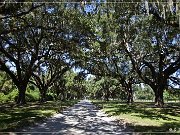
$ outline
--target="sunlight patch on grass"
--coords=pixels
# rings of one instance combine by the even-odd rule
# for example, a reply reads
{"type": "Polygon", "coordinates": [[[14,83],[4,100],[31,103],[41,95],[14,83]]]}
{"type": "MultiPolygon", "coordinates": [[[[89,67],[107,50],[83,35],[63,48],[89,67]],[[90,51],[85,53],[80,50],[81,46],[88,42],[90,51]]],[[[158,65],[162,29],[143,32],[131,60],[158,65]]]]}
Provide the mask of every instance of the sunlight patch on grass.
{"type": "Polygon", "coordinates": [[[151,126],[159,126],[160,122],[159,124],[159,120],[155,119],[153,121],[149,119],[145,118],[143,118],[139,117],[137,114],[133,114],[127,115],[127,114],[123,114],[117,117],[117,118],[121,119],[122,118],[126,121],[134,124],[135,125],[151,126]]]}
{"type": "Polygon", "coordinates": [[[13,103],[9,103],[1,104],[0,109],[0,131],[13,131],[18,128],[23,128],[21,127],[31,125],[34,123],[40,121],[57,113],[61,111],[62,111],[63,108],[61,106],[62,103],[65,107],[67,107],[71,106],[78,102],[78,100],[71,100],[73,101],[59,102],[52,102],[52,101],[44,103],[34,102],[28,102],[26,105],[22,106],[17,106],[17,105],[13,103]]]}
{"type": "Polygon", "coordinates": [[[135,103],[131,105],[125,104],[127,103],[123,103],[116,101],[99,101],[97,100],[92,102],[96,104],[96,105],[100,107],[103,111],[109,115],[114,117],[125,122],[130,126],[137,132],[143,132],[152,131],[165,132],[169,131],[170,128],[179,129],[180,125],[180,114],[178,113],[180,110],[180,104],[176,103],[171,104],[167,104],[165,108],[157,108],[152,104],[154,103],[141,102],[135,103]]]}

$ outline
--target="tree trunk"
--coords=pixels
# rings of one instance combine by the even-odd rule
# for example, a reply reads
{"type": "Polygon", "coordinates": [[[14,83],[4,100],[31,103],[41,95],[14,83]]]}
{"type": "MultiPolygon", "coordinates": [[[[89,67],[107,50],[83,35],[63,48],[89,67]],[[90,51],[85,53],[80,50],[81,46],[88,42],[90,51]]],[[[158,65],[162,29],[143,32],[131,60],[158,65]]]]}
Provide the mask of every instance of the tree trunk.
{"type": "Polygon", "coordinates": [[[17,104],[24,105],[22,104],[26,104],[25,96],[26,88],[27,85],[22,85],[18,87],[19,92],[18,95],[17,104]]]}
{"type": "Polygon", "coordinates": [[[155,92],[155,105],[159,107],[163,107],[164,103],[163,96],[164,89],[160,87],[156,89],[155,92]]]}
{"type": "Polygon", "coordinates": [[[126,85],[126,89],[128,94],[127,97],[127,103],[130,104],[128,103],[133,103],[133,96],[132,83],[132,79],[131,77],[126,85]]]}
{"type": "Polygon", "coordinates": [[[56,100],[58,100],[60,95],[60,89],[59,91],[56,87],[56,100]]]}
{"type": "Polygon", "coordinates": [[[46,102],[46,98],[47,88],[45,86],[41,91],[41,97],[40,102],[46,102]]]}
{"type": "Polygon", "coordinates": [[[61,95],[61,101],[66,101],[67,97],[66,94],[62,88],[61,95]]]}
{"type": "Polygon", "coordinates": [[[127,88],[127,101],[128,105],[129,103],[133,103],[133,95],[132,88],[127,88]]]}
{"type": "Polygon", "coordinates": [[[104,94],[105,100],[108,101],[109,101],[110,93],[108,87],[106,91],[104,94]]]}
{"type": "Polygon", "coordinates": [[[133,96],[132,92],[129,91],[128,94],[127,101],[128,105],[129,103],[133,103],[133,96]]]}

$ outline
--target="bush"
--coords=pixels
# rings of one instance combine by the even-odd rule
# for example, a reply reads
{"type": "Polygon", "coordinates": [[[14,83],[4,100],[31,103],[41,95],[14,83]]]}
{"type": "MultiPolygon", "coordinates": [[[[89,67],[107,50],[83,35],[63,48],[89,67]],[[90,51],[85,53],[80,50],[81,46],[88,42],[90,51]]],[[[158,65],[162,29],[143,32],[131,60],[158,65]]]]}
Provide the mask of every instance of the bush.
{"type": "Polygon", "coordinates": [[[46,96],[46,100],[49,101],[54,101],[54,97],[52,93],[48,93],[46,96]]]}
{"type": "MultiPolygon", "coordinates": [[[[4,93],[0,93],[0,103],[3,103],[11,101],[17,101],[18,97],[18,92],[15,88],[13,91],[6,95],[4,93]]],[[[32,102],[37,101],[39,100],[40,96],[39,95],[39,91],[37,90],[32,90],[34,91],[30,90],[26,92],[26,101],[32,102]]]]}
{"type": "Polygon", "coordinates": [[[32,90],[34,91],[30,91],[26,92],[26,101],[31,102],[38,101],[40,97],[39,92],[38,90],[32,90]]]}
{"type": "Polygon", "coordinates": [[[8,101],[8,99],[7,95],[3,94],[5,93],[0,93],[0,103],[3,103],[8,101]]]}
{"type": "Polygon", "coordinates": [[[18,93],[18,92],[15,88],[13,91],[6,95],[7,94],[1,93],[0,94],[0,102],[3,103],[11,101],[15,101],[14,100],[16,97],[18,93]]]}
{"type": "Polygon", "coordinates": [[[8,99],[9,97],[10,101],[14,101],[16,96],[18,95],[18,91],[17,90],[13,90],[12,92],[8,94],[8,99]]]}

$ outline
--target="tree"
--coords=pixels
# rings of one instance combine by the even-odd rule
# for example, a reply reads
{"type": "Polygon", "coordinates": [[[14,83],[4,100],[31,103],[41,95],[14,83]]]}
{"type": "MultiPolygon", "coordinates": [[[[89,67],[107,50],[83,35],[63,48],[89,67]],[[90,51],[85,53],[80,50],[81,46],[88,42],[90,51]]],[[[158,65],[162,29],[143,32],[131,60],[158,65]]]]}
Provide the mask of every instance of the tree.
{"type": "Polygon", "coordinates": [[[162,107],[164,103],[163,98],[163,92],[165,88],[169,85],[168,81],[174,73],[178,70],[180,66],[180,62],[178,42],[178,37],[176,28],[173,27],[160,22],[152,15],[145,17],[144,15],[135,17],[132,15],[130,16],[126,16],[124,20],[125,24],[123,28],[119,33],[119,37],[122,36],[120,43],[121,46],[125,52],[129,57],[132,63],[134,69],[142,80],[152,88],[155,94],[155,104],[162,107]]]}
{"type": "MultiPolygon", "coordinates": [[[[64,5],[46,4],[41,5],[33,3],[23,3],[23,5],[15,10],[15,13],[3,13],[5,16],[1,18],[1,27],[2,25],[0,40],[1,44],[0,49],[1,54],[0,65],[1,65],[0,69],[6,72],[12,79],[14,83],[17,87],[19,91],[19,97],[17,103],[21,104],[25,104],[25,93],[29,80],[39,66],[43,63],[53,55],[61,55],[63,51],[65,59],[73,61],[76,58],[77,54],[81,52],[81,48],[76,45],[86,45],[86,40],[84,40],[88,35],[85,28],[89,25],[83,25],[84,21],[80,12],[69,7],[64,8],[64,5]],[[74,16],[73,19],[70,17],[74,16]]],[[[9,11],[9,7],[7,10],[9,11]]]]}
{"type": "Polygon", "coordinates": [[[46,4],[30,3],[26,3],[6,4],[0,6],[1,15],[0,30],[0,70],[4,71],[9,75],[19,91],[19,97],[17,102],[21,104],[25,103],[25,94],[26,88],[29,82],[30,78],[34,77],[34,82],[38,86],[42,93],[46,93],[48,87],[53,86],[57,88],[62,85],[66,85],[69,91],[65,91],[72,97],[77,96],[78,90],[84,91],[84,79],[77,80],[73,80],[75,84],[68,85],[65,80],[62,84],[58,81],[58,77],[66,66],[62,66],[64,61],[68,65],[75,63],[75,67],[102,79],[102,86],[96,85],[102,89],[94,93],[98,98],[103,93],[107,100],[110,98],[114,84],[108,79],[112,77],[118,80],[121,85],[127,93],[127,101],[132,103],[133,93],[132,86],[137,80],[147,84],[154,90],[156,105],[163,106],[163,91],[170,85],[179,84],[178,76],[175,76],[180,66],[179,48],[178,44],[179,40],[179,36],[177,28],[179,26],[178,22],[178,4],[169,0],[169,6],[165,3],[160,3],[161,1],[157,0],[156,2],[138,1],[134,4],[126,2],[122,0],[121,3],[110,3],[106,2],[102,3],[97,2],[96,4],[90,3],[70,3],[58,4],[50,3],[46,4]],[[54,65],[53,60],[57,60],[56,63],[60,63],[61,69],[58,69],[59,65],[54,65]],[[93,8],[89,11],[85,9],[88,5],[93,8]],[[62,59],[57,59],[61,57],[65,57],[62,59]],[[38,72],[42,75],[38,76],[38,72]],[[43,67],[45,72],[42,72],[43,67]],[[10,11],[11,7],[13,12],[10,11]]]}
{"type": "MultiPolygon", "coordinates": [[[[102,22],[99,27],[103,32],[102,36],[98,37],[100,45],[101,56],[103,55],[104,62],[102,62],[101,58],[97,61],[100,61],[106,65],[109,63],[108,57],[107,48],[109,45],[109,33],[114,31],[114,29],[108,30],[109,26],[107,22],[113,20],[113,26],[117,26],[117,28],[113,35],[117,38],[113,40],[113,45],[118,46],[115,50],[125,56],[130,57],[124,59],[131,61],[132,67],[132,71],[136,72],[141,80],[151,86],[154,91],[155,95],[155,101],[158,106],[163,106],[163,90],[169,85],[168,80],[174,78],[172,75],[179,69],[179,61],[178,32],[176,28],[177,14],[177,6],[175,9],[173,14],[171,10],[166,10],[165,14],[169,14],[162,20],[161,14],[162,13],[158,13],[161,10],[161,4],[159,7],[150,3],[148,6],[146,2],[139,2],[134,5],[129,3],[125,3],[115,4],[114,8],[106,8],[110,10],[106,10],[104,7],[103,10],[107,15],[110,20],[102,22]],[[176,18],[173,23],[168,21],[167,21],[172,15],[176,18]],[[112,18],[111,20],[111,14],[113,13],[112,18]]],[[[120,81],[124,86],[128,86],[128,80],[127,83],[122,75],[120,81]]],[[[103,73],[107,73],[104,68],[109,66],[99,66],[102,71],[103,69],[103,73]]],[[[116,67],[118,67],[117,61],[115,61],[116,67]]],[[[177,82],[177,78],[175,78],[173,82],[177,82]]],[[[171,4],[170,9],[174,8],[171,4]]],[[[121,60],[120,63],[124,63],[121,60]]],[[[168,6],[164,8],[169,8],[168,6]]]]}
{"type": "MultiPolygon", "coordinates": [[[[90,54],[91,56],[88,63],[90,63],[86,68],[90,73],[96,75],[101,76],[105,78],[108,76],[109,77],[113,77],[119,80],[120,83],[124,88],[127,94],[127,102],[133,102],[133,97],[132,86],[133,82],[132,75],[132,67],[130,63],[130,59],[129,58],[124,56],[124,50],[119,50],[118,46],[117,45],[117,37],[118,35],[117,30],[119,27],[116,19],[115,16],[116,15],[114,7],[112,4],[106,3],[108,4],[103,4],[100,8],[99,6],[98,12],[95,16],[95,20],[96,19],[98,23],[94,26],[94,29],[96,29],[95,34],[97,38],[96,42],[92,44],[90,54]]],[[[106,92],[105,93],[107,101],[109,96],[108,92],[109,93],[107,88],[105,88],[106,92]]],[[[107,87],[108,87],[108,83],[107,85],[103,85],[107,87]]]]}
{"type": "MultiPolygon", "coordinates": [[[[1,57],[0,62],[1,66],[0,69],[6,72],[12,79],[14,83],[17,87],[19,91],[19,97],[17,103],[20,104],[24,104],[25,102],[25,94],[26,88],[33,71],[41,61],[43,57],[47,56],[47,52],[45,55],[45,50],[38,51],[40,50],[40,46],[42,46],[43,39],[45,38],[44,30],[35,26],[29,24],[29,20],[32,24],[38,22],[33,19],[32,15],[28,15],[21,18],[9,18],[2,21],[2,23],[3,29],[7,30],[8,29],[12,29],[17,28],[22,30],[18,31],[13,31],[8,34],[1,34],[0,40],[1,42],[1,49],[0,47],[1,57]],[[38,55],[41,53],[43,55],[38,55]]],[[[50,48],[47,45],[46,48],[50,48]]],[[[46,51],[49,52],[49,50],[46,51]]]]}
{"type": "Polygon", "coordinates": [[[17,102],[19,104],[25,104],[25,94],[26,88],[31,77],[33,73],[41,63],[43,63],[46,58],[47,60],[49,56],[53,54],[52,50],[56,48],[54,45],[52,48],[51,44],[56,42],[60,43],[59,37],[57,37],[58,33],[62,31],[61,28],[61,24],[58,25],[51,20],[58,19],[51,16],[51,13],[47,10],[49,6],[38,6],[38,8],[32,8],[37,4],[33,4],[35,3],[29,4],[28,3],[22,7],[18,10],[9,18],[9,16],[5,17],[5,19],[1,17],[1,27],[2,25],[0,40],[1,44],[0,49],[1,54],[0,65],[0,69],[8,74],[12,79],[12,80],[19,90],[19,94],[17,102]],[[30,8],[29,12],[24,13],[25,10],[30,8]],[[20,15],[18,14],[23,13],[20,15]]]}
{"type": "Polygon", "coordinates": [[[46,62],[42,63],[43,65],[44,66],[40,65],[40,66],[36,74],[35,71],[32,76],[34,80],[35,81],[31,81],[31,83],[38,87],[39,90],[41,95],[41,102],[45,102],[46,100],[46,95],[48,88],[50,88],[59,78],[63,78],[62,77],[65,73],[65,72],[69,70],[70,68],[67,64],[60,61],[60,59],[58,60],[53,60],[51,59],[49,63],[46,62]]]}
{"type": "Polygon", "coordinates": [[[157,21],[158,23],[162,23],[166,25],[166,26],[170,26],[176,28],[180,27],[179,26],[178,8],[178,3],[179,5],[178,1],[169,0],[168,2],[164,2],[160,0],[157,0],[157,2],[149,1],[151,2],[146,1],[145,4],[145,8],[144,12],[145,11],[147,15],[153,15],[153,16],[157,21]]]}

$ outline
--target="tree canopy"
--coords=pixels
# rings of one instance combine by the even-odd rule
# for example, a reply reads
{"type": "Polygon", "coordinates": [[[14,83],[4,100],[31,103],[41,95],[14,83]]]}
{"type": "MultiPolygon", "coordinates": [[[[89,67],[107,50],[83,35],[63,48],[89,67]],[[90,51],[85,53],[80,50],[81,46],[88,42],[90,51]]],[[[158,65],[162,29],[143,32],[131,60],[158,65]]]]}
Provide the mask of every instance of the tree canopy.
{"type": "MultiPolygon", "coordinates": [[[[44,100],[47,89],[54,88],[57,93],[62,93],[66,89],[58,90],[65,86],[72,87],[71,81],[65,85],[66,80],[64,76],[67,72],[71,72],[75,69],[80,71],[72,82],[74,91],[78,93],[79,97],[83,97],[82,92],[86,93],[88,88],[85,86],[86,74],[94,75],[97,80],[102,82],[97,83],[96,88],[101,86],[104,92],[104,96],[107,100],[113,92],[116,93],[116,88],[126,93],[128,103],[133,101],[133,84],[145,83],[151,87],[155,96],[155,102],[159,107],[164,105],[163,96],[164,90],[179,86],[180,59],[179,30],[179,2],[171,0],[167,2],[159,0],[155,1],[128,1],[104,0],[72,1],[68,2],[64,1],[53,1],[41,2],[21,0],[19,1],[1,2],[0,7],[0,70],[5,72],[11,78],[13,83],[18,89],[19,93],[17,103],[20,104],[25,104],[25,92],[30,82],[39,89],[42,96],[42,100],[44,100]]],[[[93,87],[92,94],[98,92],[93,87]]]]}

